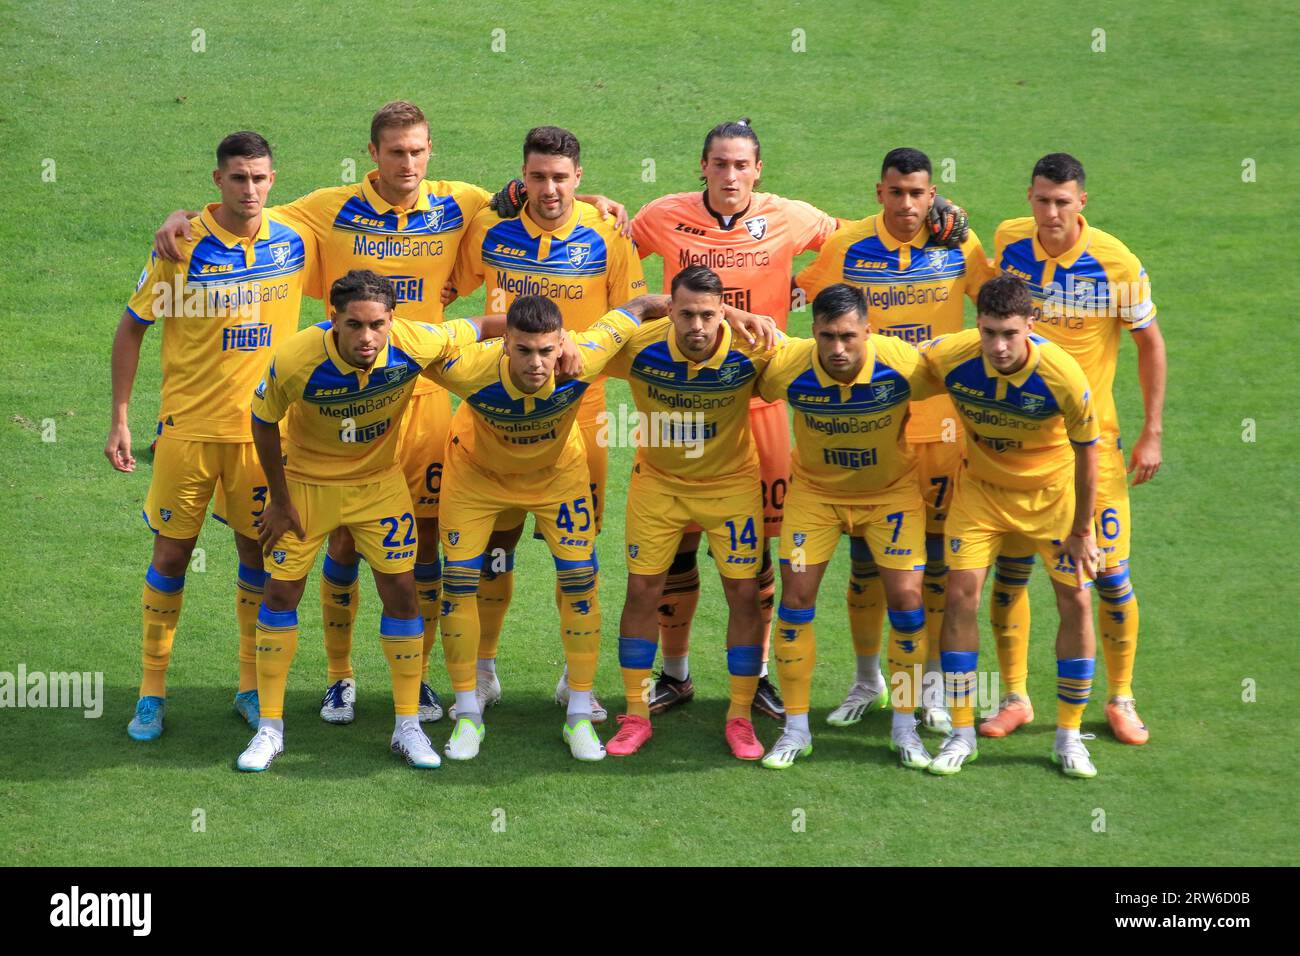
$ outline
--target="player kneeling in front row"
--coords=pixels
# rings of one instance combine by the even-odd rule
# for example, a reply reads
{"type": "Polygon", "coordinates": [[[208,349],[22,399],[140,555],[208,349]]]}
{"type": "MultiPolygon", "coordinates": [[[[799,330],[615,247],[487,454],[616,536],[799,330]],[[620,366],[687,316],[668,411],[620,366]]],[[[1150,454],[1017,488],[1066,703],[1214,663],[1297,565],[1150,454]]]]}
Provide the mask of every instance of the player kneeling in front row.
{"type": "Polygon", "coordinates": [[[981,591],[989,566],[1006,536],[1018,535],[1033,542],[1050,572],[1060,617],[1057,639],[1058,730],[1052,758],[1068,776],[1093,777],[1097,773],[1080,735],[1081,718],[1090,693],[1095,663],[1095,639],[1092,625],[1090,579],[1096,577],[1101,557],[1092,528],[1098,473],[1097,441],[1100,433],[1088,381],[1078,363],[1060,347],[1034,334],[1033,303],[1028,285],[1016,277],[1005,275],[987,281],[978,294],[977,328],[936,338],[920,347],[929,371],[945,384],[965,425],[967,457],[958,479],[946,526],[949,548],[948,606],[941,636],[941,659],[954,730],[928,768],[933,774],[954,774],[977,756],[973,701],[979,645],[977,614],[981,591]]]}
{"type": "Polygon", "coordinates": [[[499,317],[432,325],[393,320],[396,293],[391,281],[368,270],[353,270],[334,282],[330,290],[331,320],[301,331],[277,349],[252,400],[252,436],[271,492],[260,536],[270,575],[257,623],[257,671],[261,710],[260,728],[236,764],[243,771],[265,771],[284,746],[283,711],[286,681],[298,638],[297,609],[305,587],[305,577],[327,535],[337,527],[347,527],[372,570],[383,609],[380,631],[392,679],[396,722],[389,746],[417,768],[437,768],[441,761],[418,723],[423,629],[413,576],[416,535],[409,489],[395,458],[398,426],[422,368],[479,339],[480,329],[496,335],[503,324],[499,317]],[[287,416],[287,447],[282,451],[278,422],[287,416]]]}
{"type": "Polygon", "coordinates": [[[794,412],[795,447],[780,543],[781,596],[773,651],[785,696],[786,718],[783,734],[762,761],[767,768],[784,769],[813,750],[808,714],[815,657],[814,616],[819,585],[843,532],[869,545],[884,586],[890,630],[888,655],[893,713],[891,744],[905,767],[924,770],[932,761],[917,733],[914,715],[923,677],[925,613],[922,600],[922,578],[926,562],[924,509],[915,450],[902,439],[910,401],[919,401],[938,392],[916,348],[901,339],[870,334],[863,290],[842,283],[825,287],[813,300],[812,340],[789,339],[759,379],[758,390],[767,401],[787,400],[794,412]]]}

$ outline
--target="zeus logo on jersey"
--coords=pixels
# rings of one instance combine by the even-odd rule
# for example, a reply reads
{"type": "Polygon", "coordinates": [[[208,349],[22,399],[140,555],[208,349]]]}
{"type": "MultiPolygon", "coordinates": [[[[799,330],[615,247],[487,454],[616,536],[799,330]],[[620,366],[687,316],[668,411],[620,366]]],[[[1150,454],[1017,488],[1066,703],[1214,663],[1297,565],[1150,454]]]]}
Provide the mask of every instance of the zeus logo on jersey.
{"type": "Polygon", "coordinates": [[[269,324],[260,324],[244,325],[222,329],[222,351],[233,350],[237,351],[250,352],[271,346],[272,328],[269,324]]]}

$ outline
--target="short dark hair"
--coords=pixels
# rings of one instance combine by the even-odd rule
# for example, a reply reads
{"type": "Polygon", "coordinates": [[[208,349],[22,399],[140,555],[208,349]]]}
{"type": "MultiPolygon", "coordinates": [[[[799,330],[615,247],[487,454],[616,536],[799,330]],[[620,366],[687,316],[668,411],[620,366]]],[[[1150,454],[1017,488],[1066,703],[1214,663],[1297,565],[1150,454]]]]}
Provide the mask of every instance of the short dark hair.
{"type": "Polygon", "coordinates": [[[678,272],[672,280],[670,293],[674,296],[679,287],[684,287],[687,291],[712,294],[722,296],[724,289],[722,281],[716,273],[706,267],[700,266],[692,266],[678,272]]]}
{"type": "Polygon", "coordinates": [[[539,295],[529,295],[516,298],[510,305],[507,312],[507,327],[512,330],[529,334],[556,332],[563,328],[563,316],[555,302],[548,297],[539,295]]]}
{"type": "Polygon", "coordinates": [[[332,284],[329,295],[330,306],[337,312],[343,312],[352,301],[373,301],[382,303],[391,312],[396,306],[396,289],[389,279],[370,270],[351,270],[332,284]]]}
{"type": "Polygon", "coordinates": [[[266,139],[257,132],[244,130],[232,133],[225,137],[219,144],[216,151],[217,167],[222,167],[227,159],[238,157],[251,159],[265,157],[272,159],[272,150],[266,139]]]}
{"type": "Polygon", "coordinates": [[[1051,153],[1040,158],[1034,166],[1031,176],[1031,185],[1033,179],[1041,176],[1056,184],[1064,184],[1071,181],[1076,181],[1081,192],[1085,187],[1085,171],[1080,161],[1069,153],[1051,153]]]}
{"type": "Polygon", "coordinates": [[[849,312],[856,312],[859,320],[865,322],[867,317],[867,305],[864,293],[861,288],[843,283],[837,283],[824,288],[814,299],[812,305],[813,321],[829,321],[849,312]]]}
{"type": "Polygon", "coordinates": [[[576,136],[568,130],[557,126],[541,126],[530,129],[523,143],[523,158],[525,163],[531,153],[556,156],[565,156],[571,159],[576,167],[580,159],[580,145],[576,136]]]}
{"type": "Polygon", "coordinates": [[[407,101],[393,101],[384,105],[373,115],[371,125],[371,142],[378,148],[382,132],[388,128],[404,129],[423,124],[428,130],[428,123],[425,115],[419,107],[407,101]]]}
{"type": "Polygon", "coordinates": [[[989,280],[981,287],[977,299],[977,315],[997,319],[1019,316],[1033,318],[1034,314],[1033,300],[1028,285],[1020,278],[1007,274],[1003,274],[989,280]]]}
{"type": "MultiPolygon", "coordinates": [[[[742,117],[737,120],[718,124],[709,131],[704,141],[701,156],[701,162],[707,162],[709,151],[713,141],[718,138],[739,138],[749,140],[754,146],[756,162],[761,159],[761,148],[759,140],[751,125],[750,117],[742,117]]],[[[705,177],[701,176],[701,181],[705,181],[705,177]]]]}
{"type": "Polygon", "coordinates": [[[903,175],[907,175],[919,171],[923,171],[932,176],[932,166],[929,157],[921,151],[913,148],[904,147],[893,149],[886,154],[882,163],[881,172],[882,181],[888,169],[893,168],[903,175]]]}

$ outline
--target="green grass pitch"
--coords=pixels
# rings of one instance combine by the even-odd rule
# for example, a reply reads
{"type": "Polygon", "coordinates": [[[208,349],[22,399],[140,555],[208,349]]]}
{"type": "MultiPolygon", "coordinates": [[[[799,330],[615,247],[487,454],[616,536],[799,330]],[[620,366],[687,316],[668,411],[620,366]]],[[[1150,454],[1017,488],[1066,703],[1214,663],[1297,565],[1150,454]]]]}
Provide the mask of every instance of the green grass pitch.
{"type": "MultiPolygon", "coordinates": [[[[1300,124],[1292,69],[1300,15],[1280,1],[1229,11],[1155,0],[1147,4],[765,3],[547,4],[427,4],[206,4],[181,15],[173,4],[7,3],[0,12],[0,173],[10,192],[0,209],[0,318],[5,337],[0,528],[0,671],[102,671],[107,699],[99,720],[68,710],[0,709],[0,845],[11,864],[1104,864],[1281,864],[1295,861],[1295,691],[1296,336],[1294,247],[1300,124]],[[1027,171],[1043,152],[1068,149],[1088,166],[1091,222],[1120,236],[1145,261],[1170,349],[1163,472],[1134,494],[1134,578],[1143,613],[1135,686],[1152,743],[1128,749],[1109,739],[1098,701],[1086,713],[1099,779],[1067,781],[1051,765],[1054,612],[1043,572],[1035,574],[1031,688],[1040,719],[1010,740],[985,743],[980,764],[951,780],[901,770],[887,749],[887,715],[841,731],[823,723],[849,682],[853,660],[843,611],[846,547],[825,579],[813,704],[816,754],[780,775],[729,759],[720,736],[726,694],[721,590],[708,567],[693,651],[697,702],[658,721],[651,745],[633,760],[577,766],[560,740],[562,715],[550,697],[561,663],[550,561],[540,543],[526,542],[500,657],[504,689],[479,761],[417,774],[386,752],[392,714],[372,584],[365,584],[356,651],[361,715],[351,728],[326,727],[316,716],[325,671],[313,577],[304,602],[302,640],[287,692],[287,752],[267,775],[238,775],[232,763],[250,734],[230,708],[235,676],[234,552],[228,531],[211,522],[202,535],[207,570],[190,573],[170,677],[166,735],[145,746],[125,736],[139,677],[139,598],[151,541],[138,516],[151,469],[119,476],[105,462],[111,334],[164,214],[211,200],[212,147],[229,130],[256,127],[277,149],[275,203],[339,181],[349,160],[364,175],[369,115],[394,97],[417,101],[433,120],[431,176],[495,185],[516,171],[524,131],[549,121],[573,128],[584,144],[585,187],[638,206],[659,194],[695,188],[700,141],[713,123],[749,114],[763,142],[764,188],[854,219],[872,211],[879,159],[890,147],[913,144],[956,169],[940,190],[965,205],[986,244],[1000,219],[1026,214],[1027,171]]],[[[621,710],[615,639],[623,589],[622,510],[630,452],[614,450],[602,558],[605,635],[596,687],[614,712],[621,710]]],[[[131,416],[138,451],[147,445],[156,408],[158,333],[148,336],[131,416]]],[[[1117,398],[1130,441],[1142,420],[1133,347],[1123,347],[1117,398]]],[[[765,744],[778,731],[758,717],[765,744]]],[[[981,666],[997,667],[987,640],[981,666]]]]}

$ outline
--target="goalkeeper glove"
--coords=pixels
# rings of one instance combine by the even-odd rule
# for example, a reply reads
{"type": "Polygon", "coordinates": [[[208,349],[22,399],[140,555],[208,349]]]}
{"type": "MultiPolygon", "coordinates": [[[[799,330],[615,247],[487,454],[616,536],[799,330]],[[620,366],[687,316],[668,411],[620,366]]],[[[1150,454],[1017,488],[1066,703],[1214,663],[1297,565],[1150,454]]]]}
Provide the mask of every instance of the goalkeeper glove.
{"type": "Polygon", "coordinates": [[[498,192],[490,199],[490,206],[501,218],[506,219],[516,218],[525,204],[526,198],[525,182],[517,178],[511,180],[498,192]]]}
{"type": "Polygon", "coordinates": [[[951,248],[957,248],[966,239],[968,232],[968,216],[965,210],[941,196],[936,194],[933,204],[926,217],[926,221],[931,237],[937,242],[951,248]]]}

